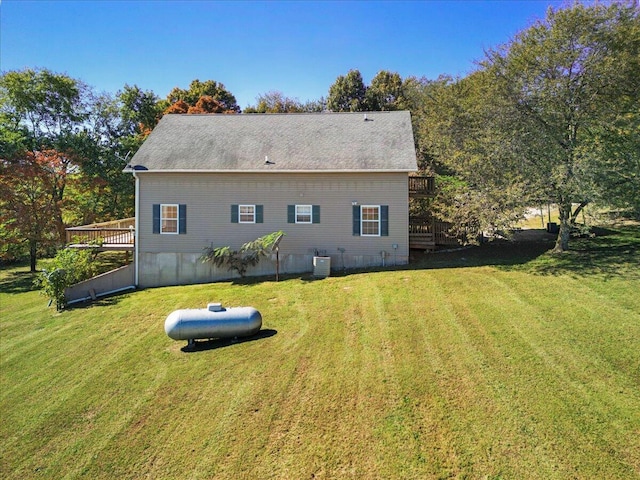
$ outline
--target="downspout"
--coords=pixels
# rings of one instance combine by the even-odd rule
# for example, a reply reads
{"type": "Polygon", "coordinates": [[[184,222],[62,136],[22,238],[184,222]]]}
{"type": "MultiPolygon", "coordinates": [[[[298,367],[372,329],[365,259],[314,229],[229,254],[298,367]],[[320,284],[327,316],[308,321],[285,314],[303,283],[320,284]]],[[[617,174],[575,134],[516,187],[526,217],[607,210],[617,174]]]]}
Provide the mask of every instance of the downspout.
{"type": "Polygon", "coordinates": [[[137,288],[139,284],[139,272],[138,268],[139,262],[139,221],[140,217],[139,210],[139,190],[140,192],[139,183],[139,178],[136,174],[135,170],[132,171],[135,182],[135,205],[134,210],[135,214],[134,239],[134,284],[137,288]]]}

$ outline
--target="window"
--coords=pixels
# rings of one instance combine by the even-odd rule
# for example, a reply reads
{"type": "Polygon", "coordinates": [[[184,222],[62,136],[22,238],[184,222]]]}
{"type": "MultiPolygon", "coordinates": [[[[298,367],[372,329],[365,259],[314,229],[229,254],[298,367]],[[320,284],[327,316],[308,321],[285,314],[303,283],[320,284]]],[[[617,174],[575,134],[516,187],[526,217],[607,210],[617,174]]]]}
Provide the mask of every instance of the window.
{"type": "Polygon", "coordinates": [[[287,212],[288,223],[303,224],[320,224],[320,205],[288,205],[287,212]]]}
{"type": "Polygon", "coordinates": [[[255,205],[239,205],[239,223],[255,223],[255,205]]]}
{"type": "Polygon", "coordinates": [[[380,236],[380,206],[361,206],[361,236],[380,236]]]}
{"type": "Polygon", "coordinates": [[[353,236],[389,236],[389,209],[388,205],[353,205],[352,209],[353,227],[353,236]]]}
{"type": "Polygon", "coordinates": [[[186,234],[186,204],[153,204],[153,234],[186,234]]]}
{"type": "Polygon", "coordinates": [[[231,223],[242,223],[246,224],[263,223],[263,212],[264,210],[263,205],[231,205],[231,223]]]}
{"type": "Polygon", "coordinates": [[[166,205],[162,204],[161,207],[161,229],[160,233],[165,234],[178,234],[178,205],[166,205]]]}
{"type": "Polygon", "coordinates": [[[312,223],[312,205],[295,205],[295,223],[303,223],[307,224],[312,223]]]}

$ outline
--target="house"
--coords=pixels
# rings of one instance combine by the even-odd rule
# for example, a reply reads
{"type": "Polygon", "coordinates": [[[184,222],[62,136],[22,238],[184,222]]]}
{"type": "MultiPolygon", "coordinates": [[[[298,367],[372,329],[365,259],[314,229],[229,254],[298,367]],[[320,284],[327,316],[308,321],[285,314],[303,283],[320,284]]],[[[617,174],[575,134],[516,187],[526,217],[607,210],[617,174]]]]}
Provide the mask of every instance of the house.
{"type": "MultiPolygon", "coordinates": [[[[136,192],[134,259],[136,285],[142,287],[198,283],[233,277],[231,272],[199,261],[205,247],[229,246],[237,248],[246,242],[280,229],[286,233],[280,245],[280,273],[298,273],[312,271],[314,255],[330,256],[332,268],[366,267],[408,263],[409,253],[408,174],[417,170],[416,158],[410,112],[396,112],[236,115],[165,115],[132,159],[128,169],[134,175],[136,192]]],[[[274,273],[274,261],[264,260],[248,274],[255,275],[274,273]]]]}

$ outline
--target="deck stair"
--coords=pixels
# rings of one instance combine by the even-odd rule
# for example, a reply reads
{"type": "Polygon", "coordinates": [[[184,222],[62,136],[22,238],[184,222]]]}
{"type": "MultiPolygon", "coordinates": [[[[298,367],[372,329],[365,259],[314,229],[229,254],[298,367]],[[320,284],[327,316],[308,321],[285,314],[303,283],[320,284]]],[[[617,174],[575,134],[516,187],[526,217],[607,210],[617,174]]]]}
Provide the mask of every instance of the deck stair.
{"type": "Polygon", "coordinates": [[[409,249],[418,249],[428,251],[432,251],[436,249],[436,244],[433,233],[409,233],[409,249]]]}

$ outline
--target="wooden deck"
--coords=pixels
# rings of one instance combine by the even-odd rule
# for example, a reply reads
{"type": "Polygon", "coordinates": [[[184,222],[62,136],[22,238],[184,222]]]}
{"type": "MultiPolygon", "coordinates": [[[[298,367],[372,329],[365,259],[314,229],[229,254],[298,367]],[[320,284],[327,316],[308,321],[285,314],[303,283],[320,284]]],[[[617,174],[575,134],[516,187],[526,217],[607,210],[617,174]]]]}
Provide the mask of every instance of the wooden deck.
{"type": "Polygon", "coordinates": [[[409,194],[410,198],[425,198],[430,197],[434,195],[436,190],[435,185],[435,177],[429,176],[408,176],[409,194]]]}
{"type": "Polygon", "coordinates": [[[431,251],[435,250],[436,246],[458,245],[460,244],[457,238],[449,235],[450,225],[445,222],[438,221],[430,217],[415,217],[411,216],[409,220],[409,248],[431,251]]]}
{"type": "Polygon", "coordinates": [[[68,248],[89,249],[97,251],[131,251],[134,249],[135,233],[135,217],[126,219],[92,224],[76,227],[71,227],[66,229],[66,241],[68,248]]]}

